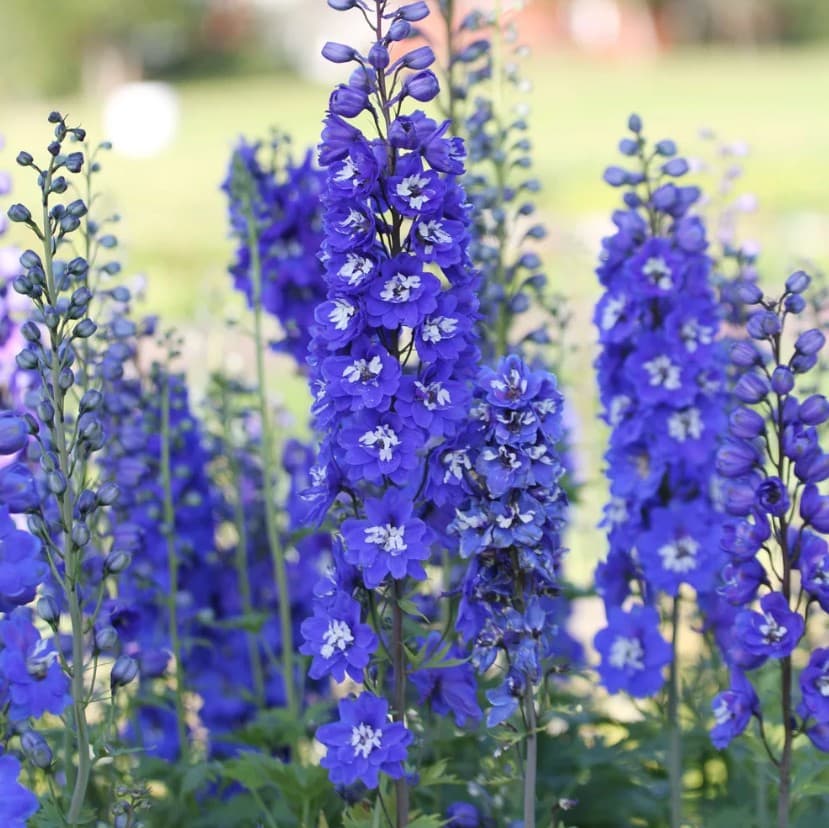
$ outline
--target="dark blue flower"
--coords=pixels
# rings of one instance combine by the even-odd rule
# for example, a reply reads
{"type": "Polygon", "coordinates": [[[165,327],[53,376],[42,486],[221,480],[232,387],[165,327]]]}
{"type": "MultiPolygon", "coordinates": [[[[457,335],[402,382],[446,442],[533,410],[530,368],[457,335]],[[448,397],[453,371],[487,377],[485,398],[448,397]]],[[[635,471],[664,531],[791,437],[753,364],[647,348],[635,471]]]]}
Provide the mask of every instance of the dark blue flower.
{"type": "Polygon", "coordinates": [[[408,745],[412,742],[412,735],[401,722],[389,722],[387,701],[365,691],[355,699],[343,699],[338,703],[339,720],[335,723],[324,725],[317,730],[317,739],[328,749],[320,764],[328,770],[331,783],[347,785],[360,781],[372,789],[379,786],[379,773],[383,773],[396,780],[403,775],[408,745]]]}
{"type": "Polygon", "coordinates": [[[659,616],[653,607],[635,606],[628,612],[613,606],[608,612],[608,627],[596,634],[594,644],[602,659],[599,670],[602,682],[610,692],[624,691],[635,697],[647,697],[657,692],[663,684],[662,670],[673,658],[671,647],[659,634],[659,616]]]}
{"type": "Polygon", "coordinates": [[[792,653],[804,632],[804,620],[799,614],[791,610],[787,600],[781,593],[771,592],[763,597],[760,602],[762,614],[745,608],[738,615],[735,622],[735,636],[737,641],[749,654],[765,660],[767,658],[782,658],[792,653]]]}
{"type": "Polygon", "coordinates": [[[753,716],[760,716],[760,703],[757,695],[747,677],[738,670],[732,670],[730,688],[716,696],[712,702],[715,724],[710,733],[712,743],[719,749],[724,749],[733,739],[744,731],[753,716]]]}

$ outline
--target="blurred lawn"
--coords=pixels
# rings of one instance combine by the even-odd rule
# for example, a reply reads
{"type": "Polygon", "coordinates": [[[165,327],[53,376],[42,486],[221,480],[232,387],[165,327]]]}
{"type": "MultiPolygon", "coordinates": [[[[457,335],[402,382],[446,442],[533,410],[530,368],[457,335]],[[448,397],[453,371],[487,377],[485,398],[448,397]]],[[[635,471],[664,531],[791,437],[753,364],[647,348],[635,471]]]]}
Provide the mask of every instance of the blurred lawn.
{"type": "MultiPolygon", "coordinates": [[[[618,195],[600,181],[604,166],[615,161],[615,146],[630,111],[640,112],[650,138],[674,137],[690,156],[703,148],[696,131],[706,125],[728,140],[744,139],[751,149],[740,190],[755,193],[761,209],[745,223],[746,235],[762,239],[766,269],[776,278],[805,259],[829,267],[829,48],[806,51],[695,51],[646,60],[602,61],[568,55],[536,57],[527,69],[534,88],[529,97],[536,169],[545,189],[538,202],[551,231],[547,246],[548,271],[554,288],[574,298],[574,341],[581,346],[565,372],[578,380],[571,395],[583,426],[579,464],[591,485],[577,519],[575,543],[579,552],[570,565],[578,578],[585,578],[604,545],[594,528],[602,498],[598,475],[602,443],[595,426],[596,400],[590,369],[592,344],[591,305],[598,292],[592,271],[601,235],[606,232],[618,195]]],[[[180,85],[181,127],[174,144],[151,160],[129,160],[114,154],[105,159],[107,202],[125,216],[121,231],[128,271],[149,275],[149,306],[186,330],[191,368],[202,380],[208,364],[249,369],[250,355],[244,345],[230,349],[219,323],[229,307],[241,307],[228,289],[226,269],[231,253],[224,222],[225,201],[218,189],[236,135],[263,136],[272,125],[293,133],[298,149],[317,140],[327,95],[327,89],[286,76],[204,81],[180,85]]],[[[57,107],[86,125],[92,138],[100,136],[100,106],[91,100],[0,101],[0,130],[7,138],[7,151],[0,156],[0,168],[9,168],[18,149],[45,146],[48,139],[47,111],[57,107]]],[[[288,379],[286,370],[276,389],[299,418],[305,405],[301,381],[288,379]]],[[[32,184],[16,172],[16,198],[30,198],[32,184]]]]}

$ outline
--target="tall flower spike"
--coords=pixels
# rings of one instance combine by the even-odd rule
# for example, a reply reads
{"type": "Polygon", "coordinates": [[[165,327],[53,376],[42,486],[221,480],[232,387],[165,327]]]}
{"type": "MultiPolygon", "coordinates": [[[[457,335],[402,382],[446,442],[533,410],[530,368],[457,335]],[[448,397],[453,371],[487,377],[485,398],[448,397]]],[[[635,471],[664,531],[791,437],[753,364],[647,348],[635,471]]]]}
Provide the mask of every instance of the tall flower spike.
{"type": "Polygon", "coordinates": [[[829,466],[817,428],[829,418],[829,404],[822,395],[801,395],[798,386],[807,385],[826,338],[818,328],[803,330],[793,339],[788,332],[807,304],[791,302],[808,288],[809,277],[798,271],[790,276],[779,299],[770,298],[752,283],[740,285],[743,296],[751,300],[743,340],[732,344],[731,355],[737,378],[727,440],[716,455],[717,468],[726,479],[725,506],[730,516],[719,541],[727,560],[722,572],[722,594],[734,606],[736,617],[728,635],[722,643],[724,655],[732,670],[732,686],[715,699],[712,741],[721,748],[746,729],[751,718],[768,719],[771,711],[763,709],[751,685],[752,676],[769,669],[777,684],[777,705],[783,737],[782,749],[766,744],[778,774],[777,825],[789,826],[792,760],[795,740],[805,734],[819,751],[829,751],[826,735],[829,718],[827,706],[821,702],[829,683],[825,649],[815,649],[799,676],[801,700],[795,703],[795,652],[810,628],[823,623],[827,605],[826,583],[829,579],[829,555],[825,536],[829,531],[829,500],[817,486],[829,476],[829,466]]]}
{"type": "MultiPolygon", "coordinates": [[[[343,548],[336,558],[333,588],[322,584],[315,620],[306,626],[306,651],[324,661],[333,646],[363,660],[355,649],[363,618],[344,614],[342,593],[360,600],[364,614],[379,603],[390,607],[390,628],[374,629],[392,655],[393,717],[402,729],[406,708],[406,643],[412,621],[404,607],[411,583],[425,578],[424,562],[449,519],[443,510],[433,515],[426,491],[428,453],[460,431],[479,357],[475,341],[477,276],[467,255],[469,218],[465,195],[456,177],[462,171],[463,147],[445,135],[447,130],[413,106],[433,98],[438,91],[429,49],[406,50],[400,41],[409,25],[428,12],[425,4],[394,5],[379,0],[358,4],[372,27],[373,42],[366,53],[347,53],[356,66],[349,80],[332,92],[320,147],[320,163],[325,169],[323,265],[328,294],[316,310],[310,353],[314,424],[323,437],[310,495],[318,518],[335,502],[335,516],[342,522],[343,548]]],[[[408,820],[408,791],[401,762],[382,763],[379,769],[397,779],[397,826],[408,820]]],[[[327,762],[333,779],[339,776],[343,750],[331,741],[327,762]]],[[[346,57],[347,48],[330,43],[323,52],[337,63],[346,57]]],[[[370,787],[377,784],[376,773],[360,776],[370,787]]]]}

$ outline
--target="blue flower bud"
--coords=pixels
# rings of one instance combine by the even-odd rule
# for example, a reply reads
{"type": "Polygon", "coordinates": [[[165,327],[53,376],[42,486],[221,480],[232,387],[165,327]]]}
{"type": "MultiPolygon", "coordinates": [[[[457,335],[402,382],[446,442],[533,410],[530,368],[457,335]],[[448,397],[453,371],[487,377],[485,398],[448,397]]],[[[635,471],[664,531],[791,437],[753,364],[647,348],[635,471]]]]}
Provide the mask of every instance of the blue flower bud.
{"type": "Polygon", "coordinates": [[[427,68],[435,62],[435,56],[433,50],[428,46],[421,46],[411,51],[404,56],[401,61],[403,65],[414,70],[422,70],[427,68]]]}
{"type": "Polygon", "coordinates": [[[111,686],[113,690],[117,687],[127,685],[135,679],[138,673],[138,664],[134,658],[124,655],[118,657],[112,669],[110,679],[111,686]]]}
{"type": "Polygon", "coordinates": [[[371,48],[368,55],[368,62],[376,69],[380,70],[384,69],[388,66],[390,61],[388,49],[380,43],[375,43],[371,48]]]}
{"type": "Polygon", "coordinates": [[[764,431],[766,422],[764,417],[754,410],[742,406],[733,410],[729,418],[730,430],[731,434],[736,437],[743,440],[752,439],[760,435],[764,431]]]}
{"type": "Polygon", "coordinates": [[[807,289],[811,281],[811,277],[801,269],[791,274],[787,279],[785,285],[787,292],[798,294],[801,293],[807,289]]]}
{"type": "Polygon", "coordinates": [[[611,186],[616,187],[623,186],[629,182],[629,172],[620,167],[616,166],[610,166],[603,172],[603,180],[611,186]]]}
{"type": "Polygon", "coordinates": [[[640,116],[634,113],[629,116],[627,125],[629,130],[635,133],[640,133],[642,129],[643,125],[640,116]]]}
{"type": "Polygon", "coordinates": [[[79,152],[69,153],[66,159],[65,164],[68,170],[73,173],[79,173],[82,168],[84,160],[83,154],[79,152]]]}
{"type": "Polygon", "coordinates": [[[677,150],[676,143],[670,139],[664,139],[657,142],[654,148],[656,153],[664,157],[670,157],[676,155],[677,150]]]}
{"type": "Polygon", "coordinates": [[[113,504],[118,500],[119,494],[118,486],[114,483],[110,482],[106,482],[99,489],[96,496],[98,503],[105,506],[109,506],[113,504]]]}
{"type": "Polygon", "coordinates": [[[53,110],[49,114],[47,118],[48,122],[55,124],[61,123],[65,120],[59,111],[53,110]]]}
{"type": "Polygon", "coordinates": [[[24,223],[31,221],[31,214],[29,210],[24,204],[16,203],[9,208],[7,214],[10,220],[14,222],[20,222],[24,223]]]}
{"type": "Polygon", "coordinates": [[[322,50],[322,55],[328,60],[334,63],[347,63],[357,58],[357,51],[353,48],[344,44],[329,41],[324,46],[322,50]]]}
{"type": "Polygon", "coordinates": [[[819,425],[829,419],[829,400],[824,396],[820,394],[814,394],[803,401],[799,407],[798,417],[805,425],[819,425]]]}
{"type": "Polygon", "coordinates": [[[746,326],[746,330],[753,339],[760,340],[764,340],[779,334],[782,329],[782,324],[777,314],[766,310],[761,310],[752,314],[748,319],[746,326]]]}
{"type": "Polygon", "coordinates": [[[624,155],[629,156],[633,156],[637,154],[639,147],[639,142],[636,140],[628,138],[624,138],[620,140],[618,147],[620,152],[624,155]]]}
{"type": "Polygon", "coordinates": [[[53,759],[53,755],[51,749],[43,736],[35,731],[31,730],[27,730],[21,735],[20,740],[22,750],[26,757],[32,764],[41,769],[47,769],[51,766],[53,759]]]}
{"type": "Polygon", "coordinates": [[[346,85],[341,84],[332,92],[329,101],[329,107],[332,112],[338,115],[349,118],[354,117],[364,110],[368,104],[368,98],[365,92],[346,85]]]}
{"type": "Polygon", "coordinates": [[[10,411],[0,411],[0,455],[14,455],[26,446],[30,434],[28,426],[25,420],[10,411]]]}
{"type": "Polygon", "coordinates": [[[420,102],[427,102],[433,100],[439,92],[439,86],[438,81],[433,71],[427,70],[415,74],[408,77],[404,83],[403,90],[403,94],[407,94],[411,97],[420,102]]]}
{"type": "Polygon", "coordinates": [[[128,551],[121,549],[113,549],[107,556],[104,562],[104,569],[109,574],[118,574],[124,571],[130,564],[132,560],[132,556],[128,551]]]}
{"type": "Polygon", "coordinates": [[[20,151],[16,157],[16,161],[19,165],[24,167],[32,165],[34,160],[32,155],[25,151],[20,151]]]}
{"type": "Polygon", "coordinates": [[[358,0],[328,0],[328,5],[333,9],[340,11],[344,11],[353,8],[358,4],[358,0]]]}
{"type": "Polygon", "coordinates": [[[747,474],[758,464],[758,455],[756,450],[749,442],[732,440],[727,442],[718,449],[716,456],[716,469],[718,473],[727,478],[738,478],[747,474]]]}
{"type": "Polygon", "coordinates": [[[729,515],[736,516],[745,516],[751,513],[753,507],[755,502],[755,486],[741,481],[732,481],[730,479],[723,489],[723,501],[725,510],[729,515]]]}
{"type": "Polygon", "coordinates": [[[72,542],[76,547],[81,548],[85,546],[89,543],[91,536],[90,530],[88,528],[83,522],[75,522],[72,528],[71,535],[72,542]]]}
{"type": "Polygon", "coordinates": [[[781,396],[789,393],[792,389],[794,385],[794,377],[790,369],[785,366],[777,366],[772,374],[771,385],[773,391],[781,396]]]}
{"type": "Polygon", "coordinates": [[[817,364],[818,358],[816,354],[808,354],[796,353],[790,361],[791,370],[795,373],[800,374],[805,374],[817,364]]]}
{"type": "Polygon", "coordinates": [[[806,524],[811,526],[820,532],[829,532],[829,496],[822,496],[814,482],[806,485],[803,491],[800,504],[800,515],[806,524]]]}
{"type": "Polygon", "coordinates": [[[674,158],[662,165],[662,171],[667,175],[674,177],[679,177],[687,173],[689,169],[689,163],[683,158],[674,158]]]}
{"type": "Polygon", "coordinates": [[[60,496],[67,490],[67,481],[63,473],[58,470],[54,470],[47,475],[46,479],[47,489],[53,494],[60,496]]]}
{"type": "Polygon", "coordinates": [[[117,631],[112,625],[106,625],[97,628],[94,633],[94,644],[97,651],[104,652],[112,649],[117,645],[119,640],[117,631]]]}
{"type": "Polygon", "coordinates": [[[754,372],[749,372],[742,375],[736,384],[734,390],[736,397],[742,402],[751,404],[760,402],[768,395],[770,388],[767,379],[763,376],[754,372]]]}
{"type": "Polygon", "coordinates": [[[412,31],[412,28],[409,22],[404,20],[395,20],[389,28],[386,36],[389,42],[396,42],[401,41],[409,37],[412,31]]]}
{"type": "Polygon", "coordinates": [[[60,620],[60,609],[54,597],[50,595],[43,595],[38,601],[36,607],[37,615],[46,623],[52,627],[56,626],[60,620]]]}
{"type": "Polygon", "coordinates": [[[91,319],[87,318],[80,321],[73,329],[73,336],[77,338],[87,338],[93,335],[97,330],[97,325],[91,319]]]}
{"type": "Polygon", "coordinates": [[[41,399],[36,406],[37,414],[41,421],[48,425],[52,423],[54,419],[55,413],[54,405],[47,399],[41,399]]]}
{"type": "Polygon", "coordinates": [[[784,301],[784,308],[790,313],[796,315],[802,312],[806,306],[806,301],[802,295],[796,294],[791,294],[786,297],[784,301]]]}
{"type": "Polygon", "coordinates": [[[829,455],[821,452],[817,452],[803,459],[803,462],[799,461],[795,464],[795,472],[800,480],[807,483],[817,483],[826,480],[829,476],[829,455]]]}
{"type": "Polygon", "coordinates": [[[806,331],[799,335],[795,343],[795,349],[800,353],[806,355],[812,355],[818,353],[825,343],[825,336],[820,330],[815,328],[806,331]]]}
{"type": "Polygon", "coordinates": [[[743,281],[738,285],[737,292],[738,298],[745,304],[751,305],[759,303],[763,297],[763,291],[753,282],[747,281],[743,281]]]}
{"type": "Polygon", "coordinates": [[[424,0],[416,0],[418,1],[400,7],[394,14],[396,18],[411,22],[416,22],[425,18],[429,13],[429,8],[424,0]]]}

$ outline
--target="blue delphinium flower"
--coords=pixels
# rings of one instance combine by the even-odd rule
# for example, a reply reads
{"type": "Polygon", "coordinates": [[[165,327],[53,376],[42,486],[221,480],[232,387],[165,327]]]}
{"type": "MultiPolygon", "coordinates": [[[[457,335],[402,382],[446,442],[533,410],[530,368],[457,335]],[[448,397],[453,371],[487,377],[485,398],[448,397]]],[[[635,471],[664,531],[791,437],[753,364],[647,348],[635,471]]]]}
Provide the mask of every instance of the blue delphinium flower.
{"type": "MultiPolygon", "coordinates": [[[[700,194],[698,188],[674,182],[687,171],[687,163],[675,156],[673,142],[658,142],[652,150],[647,149],[639,118],[631,116],[632,136],[619,143],[622,154],[637,158],[638,169],[608,168],[604,179],[613,186],[625,188],[623,209],[613,213],[616,232],[603,241],[598,277],[605,291],[594,312],[601,350],[596,365],[604,418],[611,430],[606,473],[610,482],[610,499],[603,524],[608,532],[609,552],[596,574],[597,587],[605,602],[610,626],[596,639],[606,643],[599,671],[604,683],[615,690],[628,689],[610,655],[611,614],[619,623],[621,607],[633,593],[650,608],[656,606],[662,593],[677,600],[687,586],[693,587],[699,600],[717,603],[717,574],[724,560],[717,543],[720,515],[715,504],[714,458],[724,421],[725,393],[725,361],[722,347],[716,340],[719,324],[704,224],[690,212],[700,194]]],[[[639,696],[655,693],[662,685],[656,667],[633,691],[639,696]]],[[[654,614],[647,614],[653,635],[658,635],[654,614]]]]}
{"type": "Polygon", "coordinates": [[[737,736],[744,732],[753,716],[759,715],[759,700],[753,687],[745,675],[738,670],[733,670],[730,689],[721,693],[711,702],[716,725],[711,729],[711,739],[714,746],[720,749],[724,748],[737,736]]]}
{"type": "Polygon", "coordinates": [[[532,370],[515,355],[503,359],[494,369],[482,368],[476,389],[473,420],[466,432],[437,456],[437,463],[450,471],[450,480],[432,478],[435,490],[453,480],[452,466],[462,450],[463,463],[458,476],[456,516],[450,528],[457,539],[459,553],[470,560],[461,587],[458,629],[473,649],[473,659],[480,670],[486,670],[502,652],[513,669],[501,687],[488,695],[493,706],[487,719],[491,726],[514,712],[524,691],[538,681],[551,666],[566,636],[559,626],[560,608],[555,600],[560,589],[560,571],[564,550],[561,542],[567,499],[558,482],[563,470],[555,446],[561,434],[562,399],[553,376],[542,370],[532,370]]]}
{"type": "Polygon", "coordinates": [[[229,197],[229,214],[231,230],[238,243],[235,262],[230,269],[236,289],[242,291],[252,305],[258,288],[262,307],[279,321],[284,336],[274,344],[277,349],[288,353],[302,366],[305,362],[315,307],[324,299],[325,291],[318,255],[322,235],[320,199],[324,181],[323,173],[313,165],[310,151],[296,164],[288,152],[284,159],[280,157],[288,140],[277,136],[269,145],[251,144],[241,140],[232,155],[229,174],[222,187],[229,197]],[[255,238],[261,270],[261,285],[257,285],[251,270],[251,232],[255,238]],[[255,217],[256,227],[249,227],[251,215],[255,217]],[[271,157],[263,162],[262,155],[271,157]]]}
{"type": "MultiPolygon", "coordinates": [[[[434,513],[426,486],[429,454],[443,441],[449,441],[462,430],[478,360],[475,333],[478,277],[468,256],[470,216],[466,196],[456,177],[463,172],[463,144],[447,136],[446,129],[411,104],[433,99],[438,85],[428,65],[434,58],[428,48],[411,51],[398,44],[411,34],[411,22],[429,12],[424,3],[408,4],[394,10],[386,0],[375,0],[363,9],[372,20],[374,44],[365,55],[343,44],[327,44],[322,53],[335,62],[353,62],[353,75],[331,95],[318,156],[327,177],[322,198],[324,235],[321,257],[328,296],[315,309],[310,352],[313,423],[322,439],[308,494],[310,519],[320,519],[334,504],[341,531],[331,576],[319,585],[314,620],[304,626],[305,652],[321,658],[326,636],[351,653],[346,629],[359,629],[377,602],[375,590],[391,617],[390,630],[381,623],[375,631],[393,655],[392,676],[397,753],[392,764],[401,808],[405,811],[406,783],[401,779],[408,733],[404,728],[408,621],[402,606],[412,582],[426,580],[425,564],[451,516],[445,511],[434,513]],[[337,608],[359,600],[363,613],[337,618],[337,608]],[[363,114],[374,114],[372,120],[352,120],[363,114]],[[364,133],[359,125],[376,127],[364,133]]],[[[328,766],[333,780],[348,784],[360,778],[371,788],[378,784],[376,771],[345,772],[339,763],[354,759],[350,727],[334,725],[343,731],[346,748],[329,741],[328,766]]],[[[354,704],[381,705],[380,699],[365,692],[354,704]]],[[[385,761],[379,752],[376,766],[387,773],[385,761]]]]}
{"type": "Polygon", "coordinates": [[[10,755],[0,755],[0,790],[2,794],[0,798],[0,823],[9,828],[25,828],[30,817],[38,811],[39,803],[36,795],[21,785],[18,780],[21,770],[21,766],[17,759],[10,755]]]}
{"type": "MultiPolygon", "coordinates": [[[[779,779],[779,814],[788,814],[792,749],[795,738],[806,733],[818,750],[827,750],[824,706],[819,703],[825,651],[816,649],[800,675],[802,696],[799,706],[794,699],[794,652],[825,609],[827,560],[825,535],[829,532],[829,500],[817,486],[829,476],[829,468],[817,428],[829,418],[829,405],[821,395],[800,396],[798,386],[808,382],[808,373],[815,367],[826,336],[817,328],[801,330],[788,347],[787,330],[806,305],[790,301],[808,289],[809,279],[799,271],[787,279],[783,293],[778,299],[767,298],[756,284],[745,282],[738,287],[746,308],[745,338],[732,344],[730,355],[735,370],[734,403],[729,417],[728,438],[717,452],[716,467],[725,481],[722,498],[729,517],[719,540],[727,560],[722,575],[722,593],[735,609],[734,622],[721,644],[727,662],[746,675],[745,684],[768,662],[774,662],[784,738],[780,751],[767,746],[774,757],[779,779]]],[[[717,723],[711,734],[716,743],[725,741],[717,723]]],[[[754,716],[769,715],[752,703],[754,716]]]]}
{"type": "Polygon", "coordinates": [[[370,788],[378,787],[380,771],[396,780],[403,775],[407,748],[412,740],[412,735],[402,723],[389,721],[389,702],[368,692],[363,692],[357,698],[341,700],[338,705],[339,720],[318,728],[317,739],[329,749],[320,764],[326,768],[333,783],[347,785],[360,781],[370,788]]]}

